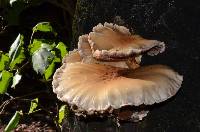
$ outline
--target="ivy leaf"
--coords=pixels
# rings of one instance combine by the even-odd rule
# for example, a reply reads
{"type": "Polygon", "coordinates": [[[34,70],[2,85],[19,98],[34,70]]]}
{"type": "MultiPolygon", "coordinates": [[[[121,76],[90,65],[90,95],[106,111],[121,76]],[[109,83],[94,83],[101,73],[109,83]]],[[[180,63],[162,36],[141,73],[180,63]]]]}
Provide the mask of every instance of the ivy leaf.
{"type": "Polygon", "coordinates": [[[13,75],[13,74],[5,70],[3,70],[0,74],[0,94],[4,94],[6,92],[9,85],[12,79],[13,75]]]}
{"type": "Polygon", "coordinates": [[[34,52],[42,47],[46,47],[52,49],[56,46],[54,42],[50,40],[42,39],[34,39],[32,45],[31,43],[28,47],[30,55],[32,55],[34,52]]]}
{"type": "Polygon", "coordinates": [[[8,56],[9,55],[3,54],[1,54],[0,57],[0,71],[1,71],[5,70],[8,65],[10,60],[8,56]]]}
{"type": "Polygon", "coordinates": [[[20,82],[22,75],[20,75],[18,71],[14,74],[16,75],[13,77],[13,83],[11,87],[14,88],[15,88],[16,85],[20,82]]]}
{"type": "Polygon", "coordinates": [[[54,57],[54,56],[50,51],[48,48],[44,48],[42,46],[39,50],[35,51],[33,55],[32,56],[32,60],[33,68],[36,72],[41,74],[42,76],[48,66],[50,65],[54,57]]]}
{"type": "Polygon", "coordinates": [[[10,0],[10,2],[9,2],[12,7],[12,5],[13,3],[17,1],[18,0],[10,0]]]}
{"type": "Polygon", "coordinates": [[[36,98],[32,100],[31,103],[31,104],[28,114],[34,113],[35,112],[38,105],[38,98],[36,98]]]}
{"type": "Polygon", "coordinates": [[[24,48],[23,45],[24,45],[23,38],[24,38],[23,36],[19,34],[13,44],[11,45],[9,53],[9,58],[11,59],[10,66],[11,70],[15,68],[17,63],[18,64],[19,64],[23,62],[23,60],[25,60],[24,48]]]}
{"type": "Polygon", "coordinates": [[[16,48],[17,49],[20,44],[20,36],[22,35],[19,34],[14,42],[11,46],[10,48],[9,55],[10,57],[14,55],[15,53],[16,48]]]}
{"type": "Polygon", "coordinates": [[[52,62],[45,71],[44,74],[46,80],[48,80],[54,72],[55,70],[55,64],[53,60],[52,62]]]}
{"type": "Polygon", "coordinates": [[[10,132],[17,127],[18,124],[22,115],[23,115],[22,111],[16,111],[14,115],[11,119],[8,124],[4,130],[6,132],[10,132]]]}
{"type": "Polygon", "coordinates": [[[29,6],[39,5],[45,2],[45,0],[7,0],[5,1],[9,1],[9,2],[11,6],[16,2],[21,2],[27,4],[29,4],[29,6]]]}
{"type": "Polygon", "coordinates": [[[31,43],[28,47],[30,55],[31,55],[37,50],[41,47],[43,40],[34,39],[32,45],[31,43]]]}
{"type": "Polygon", "coordinates": [[[62,105],[59,110],[59,113],[58,122],[60,126],[62,122],[65,116],[65,115],[69,113],[69,109],[68,109],[67,105],[62,105]]]}
{"type": "Polygon", "coordinates": [[[57,34],[54,30],[49,22],[40,22],[42,23],[38,23],[34,28],[33,26],[33,33],[38,31],[45,32],[52,32],[56,37],[57,34]]]}
{"type": "Polygon", "coordinates": [[[55,47],[58,49],[59,49],[61,55],[61,59],[68,53],[67,48],[67,47],[63,42],[59,42],[57,46],[55,47]]]}
{"type": "Polygon", "coordinates": [[[60,58],[56,58],[58,57],[54,58],[54,60],[52,62],[45,71],[44,74],[45,79],[48,80],[53,74],[55,70],[56,63],[57,63],[61,62],[60,58]]]}

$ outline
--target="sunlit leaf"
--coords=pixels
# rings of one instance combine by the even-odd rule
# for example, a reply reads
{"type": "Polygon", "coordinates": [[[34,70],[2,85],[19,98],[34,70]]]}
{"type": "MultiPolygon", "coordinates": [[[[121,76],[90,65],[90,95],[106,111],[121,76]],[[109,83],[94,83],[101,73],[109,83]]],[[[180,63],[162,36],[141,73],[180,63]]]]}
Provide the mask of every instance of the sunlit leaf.
{"type": "Polygon", "coordinates": [[[12,79],[13,75],[13,74],[8,71],[4,70],[0,73],[0,94],[4,94],[6,92],[9,85],[12,79]]]}
{"type": "Polygon", "coordinates": [[[32,45],[31,43],[28,47],[30,55],[31,55],[37,50],[40,48],[43,40],[34,39],[32,45]]]}
{"type": "Polygon", "coordinates": [[[38,98],[36,98],[32,100],[31,103],[31,104],[28,114],[30,114],[34,112],[35,112],[36,109],[38,105],[38,98]]]}
{"type": "Polygon", "coordinates": [[[2,53],[0,56],[0,71],[5,70],[8,65],[10,60],[8,56],[7,55],[2,53]]]}
{"type": "Polygon", "coordinates": [[[16,2],[21,2],[27,4],[29,4],[29,6],[40,5],[40,4],[45,2],[47,0],[6,0],[4,1],[9,1],[9,2],[11,6],[16,2]]]}
{"type": "Polygon", "coordinates": [[[67,105],[62,105],[59,110],[59,113],[58,122],[60,126],[65,116],[69,111],[67,105]]]}
{"type": "Polygon", "coordinates": [[[17,127],[18,124],[22,115],[23,115],[22,111],[16,111],[16,112],[9,122],[8,124],[4,130],[6,132],[10,132],[17,127]]]}
{"type": "Polygon", "coordinates": [[[38,39],[34,39],[32,44],[31,44],[28,46],[29,52],[31,55],[37,50],[41,48],[41,47],[45,48],[46,47],[51,49],[55,47],[55,42],[51,41],[52,40],[38,39]]]}
{"type": "Polygon", "coordinates": [[[46,80],[48,80],[53,74],[55,70],[55,66],[57,62],[58,63],[61,62],[60,58],[54,58],[54,60],[52,62],[45,71],[44,74],[46,80]]]}
{"type": "Polygon", "coordinates": [[[13,69],[15,68],[16,64],[18,64],[22,63],[25,58],[26,58],[24,53],[24,49],[23,44],[24,46],[23,38],[24,38],[23,36],[19,34],[13,44],[11,45],[9,53],[9,57],[11,60],[10,64],[10,68],[13,69]]]}
{"type": "Polygon", "coordinates": [[[32,56],[32,60],[33,68],[36,72],[41,74],[42,76],[48,66],[50,65],[54,57],[54,55],[46,48],[40,48],[40,49],[34,52],[32,56]]]}
{"type": "Polygon", "coordinates": [[[13,88],[20,82],[22,75],[20,75],[18,71],[14,74],[16,75],[13,77],[13,83],[11,87],[13,88]]]}
{"type": "Polygon", "coordinates": [[[15,50],[19,48],[20,44],[20,36],[22,35],[19,34],[13,43],[10,48],[9,55],[9,57],[11,57],[15,54],[15,50]]]}
{"type": "Polygon", "coordinates": [[[40,22],[42,23],[38,23],[34,28],[33,26],[33,32],[41,31],[42,32],[51,32],[55,35],[57,35],[57,34],[54,30],[49,22],[40,22]]]}
{"type": "Polygon", "coordinates": [[[44,74],[46,80],[48,80],[54,72],[55,70],[55,65],[54,60],[48,67],[45,71],[44,74]]]}
{"type": "Polygon", "coordinates": [[[59,42],[57,46],[55,47],[58,49],[59,49],[61,56],[62,59],[68,52],[67,49],[67,47],[63,42],[59,42]]]}
{"type": "Polygon", "coordinates": [[[12,5],[13,3],[17,1],[18,0],[10,0],[10,2],[9,2],[12,7],[12,5]]]}

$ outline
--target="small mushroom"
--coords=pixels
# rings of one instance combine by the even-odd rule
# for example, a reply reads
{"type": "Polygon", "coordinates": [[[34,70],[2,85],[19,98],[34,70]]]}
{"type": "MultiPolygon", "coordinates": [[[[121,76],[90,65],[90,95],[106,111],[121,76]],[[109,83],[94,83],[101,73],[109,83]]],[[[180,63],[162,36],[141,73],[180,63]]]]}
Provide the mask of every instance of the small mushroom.
{"type": "Polygon", "coordinates": [[[104,23],[104,25],[103,26],[101,23],[99,24],[93,28],[93,33],[92,31],[89,35],[89,40],[93,53],[93,57],[99,60],[109,60],[107,61],[114,60],[119,60],[126,59],[130,57],[139,55],[145,52],[150,55],[157,55],[158,53],[162,53],[165,49],[165,44],[162,42],[155,40],[149,40],[145,39],[138,35],[132,35],[126,27],[115,25],[110,23],[104,23]]]}
{"type": "Polygon", "coordinates": [[[83,35],[79,37],[78,48],[79,53],[81,57],[83,63],[93,63],[109,65],[117,67],[126,68],[131,68],[135,69],[135,68],[139,67],[139,65],[141,61],[141,55],[139,56],[134,57],[130,58],[125,61],[99,61],[94,58],[93,57],[92,50],[88,41],[88,35],[83,35]]]}

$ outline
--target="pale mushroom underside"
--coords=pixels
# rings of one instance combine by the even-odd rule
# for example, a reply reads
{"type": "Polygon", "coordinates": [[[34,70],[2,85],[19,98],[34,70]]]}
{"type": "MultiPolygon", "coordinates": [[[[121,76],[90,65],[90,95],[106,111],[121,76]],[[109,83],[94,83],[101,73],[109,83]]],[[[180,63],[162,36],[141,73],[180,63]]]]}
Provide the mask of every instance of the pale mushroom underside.
{"type": "Polygon", "coordinates": [[[131,57],[145,53],[146,53],[153,56],[163,52],[165,49],[165,44],[162,42],[155,40],[151,40],[145,39],[138,35],[131,35],[127,28],[125,27],[107,23],[103,23],[105,25],[99,24],[93,28],[93,33],[92,31],[89,35],[89,42],[91,46],[93,53],[93,57],[99,60],[108,60],[106,61],[115,60],[121,60],[126,59],[129,57],[131,57]]]}
{"type": "Polygon", "coordinates": [[[76,62],[72,63],[64,63],[62,67],[58,69],[54,75],[53,82],[53,90],[57,95],[58,99],[65,102],[69,103],[71,105],[76,105],[80,111],[85,111],[91,114],[96,111],[104,113],[108,109],[118,109],[124,106],[130,105],[137,106],[144,104],[149,105],[161,102],[166,100],[176,94],[181,85],[183,77],[166,66],[160,65],[145,66],[132,70],[125,68],[119,68],[111,66],[99,64],[88,64],[80,62],[76,62]]]}

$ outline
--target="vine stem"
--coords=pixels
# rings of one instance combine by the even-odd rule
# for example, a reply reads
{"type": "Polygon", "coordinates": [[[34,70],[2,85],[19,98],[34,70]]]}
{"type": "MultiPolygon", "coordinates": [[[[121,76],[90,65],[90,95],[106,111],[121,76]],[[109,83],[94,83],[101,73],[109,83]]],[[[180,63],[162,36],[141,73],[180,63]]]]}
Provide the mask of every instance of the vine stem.
{"type": "MultiPolygon", "coordinates": [[[[32,96],[32,95],[36,95],[47,91],[46,90],[45,91],[43,90],[43,91],[32,92],[34,93],[26,94],[27,95],[19,96],[19,97],[12,97],[12,96],[8,95],[11,98],[3,102],[2,105],[0,106],[0,109],[1,111],[0,111],[0,116],[3,112],[6,107],[11,102],[16,100],[19,100],[25,97],[32,96]]],[[[6,95],[7,95],[7,94],[6,95]]]]}

